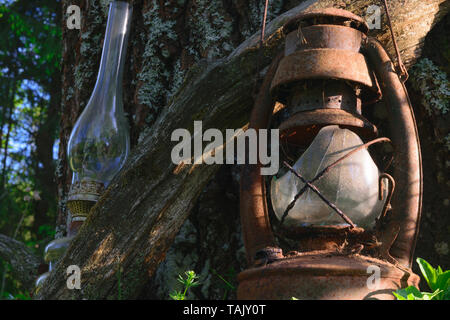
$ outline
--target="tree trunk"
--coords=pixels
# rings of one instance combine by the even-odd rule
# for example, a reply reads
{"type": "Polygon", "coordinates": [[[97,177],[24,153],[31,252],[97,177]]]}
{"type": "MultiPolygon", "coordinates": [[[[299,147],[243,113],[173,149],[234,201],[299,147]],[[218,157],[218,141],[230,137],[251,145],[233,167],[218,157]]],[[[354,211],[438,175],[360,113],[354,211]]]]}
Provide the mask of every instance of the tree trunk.
{"type": "MultiPolygon", "coordinates": [[[[258,8],[251,1],[217,2],[187,1],[181,6],[175,1],[164,7],[163,2],[149,0],[135,3],[133,18],[134,26],[130,43],[129,72],[125,80],[126,89],[125,104],[130,116],[134,148],[125,166],[93,209],[62,261],[51,275],[37,298],[44,299],[91,299],[116,298],[121,283],[121,298],[134,298],[138,296],[156,270],[208,181],[219,169],[220,165],[173,165],[170,157],[172,145],[167,141],[176,128],[186,128],[192,133],[194,120],[203,120],[203,129],[217,128],[224,132],[225,128],[240,128],[246,125],[253,102],[252,94],[255,79],[262,76],[256,68],[258,32],[238,46],[260,24],[261,8],[252,13],[248,8],[258,8]],[[74,264],[81,268],[82,290],[69,290],[66,286],[66,267],[74,264]],[[207,15],[206,21],[200,21],[200,17],[219,11],[220,22],[207,15]],[[191,67],[200,57],[204,60],[191,67]],[[118,268],[123,270],[118,281],[118,268]],[[181,79],[190,68],[181,85],[181,79]],[[227,54],[226,58],[214,59],[227,54]]],[[[70,180],[65,151],[70,130],[89,97],[95,77],[106,15],[106,7],[87,1],[80,4],[84,19],[80,38],[73,30],[64,29],[63,82],[63,99],[58,184],[61,207],[58,223],[62,230],[66,220],[64,201],[70,180]]],[[[425,35],[448,11],[448,5],[442,0],[426,1],[410,0],[391,3],[391,14],[400,50],[408,66],[418,57],[425,35]]],[[[349,10],[364,16],[370,1],[320,1],[306,1],[273,19],[266,28],[266,39],[259,64],[262,71],[283,45],[284,36],[282,24],[301,10],[333,6],[349,10]]],[[[390,37],[385,28],[371,32],[390,49],[390,37]]],[[[288,7],[288,2],[272,7],[273,16],[288,7]]],[[[69,3],[65,0],[63,13],[69,3]]]]}
{"type": "Polygon", "coordinates": [[[14,82],[11,90],[6,97],[10,98],[7,100],[9,105],[5,107],[8,111],[8,117],[6,120],[6,124],[7,128],[4,142],[3,151],[3,156],[2,169],[0,187],[0,195],[5,191],[6,192],[5,188],[7,179],[6,174],[7,176],[7,165],[8,153],[9,143],[11,132],[13,125],[13,119],[12,119],[14,111],[15,105],[14,99],[15,99],[16,88],[16,84],[14,82]]]}
{"type": "Polygon", "coordinates": [[[27,246],[20,242],[4,235],[0,234],[0,258],[11,265],[12,275],[18,280],[22,282],[24,288],[32,289],[38,274],[38,269],[42,261],[40,258],[35,256],[27,246]]]}

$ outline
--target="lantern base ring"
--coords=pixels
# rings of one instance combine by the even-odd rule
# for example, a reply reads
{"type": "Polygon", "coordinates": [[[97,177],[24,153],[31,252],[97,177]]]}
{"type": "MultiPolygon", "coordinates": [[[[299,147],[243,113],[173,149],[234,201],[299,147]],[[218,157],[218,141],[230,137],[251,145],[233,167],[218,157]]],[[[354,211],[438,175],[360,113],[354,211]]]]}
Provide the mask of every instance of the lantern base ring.
{"type": "Polygon", "coordinates": [[[285,258],[264,266],[247,269],[238,275],[239,286],[237,293],[237,299],[267,300],[265,299],[275,300],[284,299],[289,300],[293,297],[302,300],[338,300],[383,299],[395,299],[392,292],[410,285],[418,286],[420,278],[409,270],[404,270],[384,261],[356,254],[347,256],[328,253],[324,254],[316,253],[309,253],[289,258],[285,258]],[[380,276],[377,281],[372,281],[375,273],[380,276]]]}
{"type": "Polygon", "coordinates": [[[85,216],[73,216],[71,220],[73,222],[83,222],[88,218],[85,216]]]}

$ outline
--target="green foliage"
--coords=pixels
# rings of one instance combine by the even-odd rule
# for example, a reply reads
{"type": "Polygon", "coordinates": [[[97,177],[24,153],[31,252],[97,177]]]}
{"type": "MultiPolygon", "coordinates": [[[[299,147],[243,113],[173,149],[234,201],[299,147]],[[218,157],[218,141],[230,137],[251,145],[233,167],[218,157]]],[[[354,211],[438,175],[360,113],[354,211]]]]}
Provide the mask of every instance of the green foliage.
{"type": "Polygon", "coordinates": [[[428,262],[421,258],[417,258],[416,261],[418,264],[422,274],[427,283],[429,287],[433,292],[420,292],[420,290],[413,286],[410,286],[404,289],[400,289],[393,293],[398,300],[450,300],[450,269],[444,272],[439,265],[437,269],[433,268],[428,262]]]}
{"type": "Polygon", "coordinates": [[[232,267],[227,274],[223,276],[218,273],[217,272],[217,271],[211,268],[211,272],[219,278],[222,282],[222,286],[224,290],[224,294],[222,299],[225,300],[227,297],[230,291],[236,291],[236,287],[229,282],[236,278],[236,273],[235,271],[232,267]],[[230,280],[226,280],[225,277],[229,279],[230,280]]]}
{"type": "Polygon", "coordinates": [[[21,283],[12,277],[11,274],[12,269],[10,264],[0,261],[0,283],[3,279],[1,278],[5,271],[5,278],[6,284],[9,284],[3,292],[2,294],[0,291],[0,300],[27,300],[31,299],[29,292],[21,288],[21,283]]]}
{"type": "Polygon", "coordinates": [[[18,59],[22,65],[27,65],[23,72],[28,72],[32,73],[32,77],[41,78],[44,76],[48,77],[59,70],[60,66],[61,48],[61,28],[58,28],[57,14],[59,10],[60,1],[31,1],[17,1],[7,4],[0,4],[0,25],[2,25],[0,35],[3,40],[0,49],[4,49],[3,45],[9,46],[8,51],[15,50],[19,52],[18,59]],[[34,63],[33,67],[30,63],[34,63]]]}
{"type": "Polygon", "coordinates": [[[24,293],[18,293],[14,295],[8,292],[4,292],[3,295],[3,299],[8,300],[31,300],[31,298],[30,294],[26,292],[24,293]]]}
{"type": "Polygon", "coordinates": [[[38,229],[38,234],[46,238],[54,238],[55,234],[55,231],[53,226],[44,224],[45,225],[40,225],[38,229]]]}
{"type": "Polygon", "coordinates": [[[397,291],[392,293],[396,296],[397,300],[432,300],[436,298],[439,293],[441,293],[441,290],[438,290],[432,293],[424,292],[420,292],[417,288],[413,286],[410,286],[406,288],[397,291]]]}
{"type": "MultiPolygon", "coordinates": [[[[185,272],[185,278],[180,274],[177,279],[183,286],[181,291],[175,290],[169,295],[173,300],[186,300],[187,293],[189,288],[194,287],[200,285],[200,282],[198,280],[199,276],[195,272],[190,270],[185,272]]],[[[220,275],[216,270],[212,269],[209,270],[221,280],[221,286],[224,290],[223,300],[227,299],[228,294],[232,291],[236,291],[236,287],[231,283],[236,277],[236,272],[232,267],[224,276],[220,275]]]]}
{"type": "Polygon", "coordinates": [[[189,288],[194,287],[199,285],[201,283],[198,281],[198,277],[199,278],[193,270],[190,270],[185,272],[185,277],[183,277],[180,273],[177,280],[182,284],[184,289],[183,291],[179,291],[175,290],[170,295],[170,297],[174,300],[186,300],[186,296],[189,289],[189,288]]]}

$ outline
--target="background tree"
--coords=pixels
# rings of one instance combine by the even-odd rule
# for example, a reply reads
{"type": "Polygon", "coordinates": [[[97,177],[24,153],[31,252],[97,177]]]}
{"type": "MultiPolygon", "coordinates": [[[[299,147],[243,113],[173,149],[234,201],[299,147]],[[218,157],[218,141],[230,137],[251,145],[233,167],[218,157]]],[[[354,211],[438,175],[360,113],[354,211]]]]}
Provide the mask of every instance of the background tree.
{"type": "MultiPolygon", "coordinates": [[[[61,2],[50,1],[0,1],[0,123],[0,233],[17,239],[23,242],[35,252],[41,256],[43,246],[54,236],[54,222],[56,218],[56,189],[54,177],[55,168],[54,149],[58,129],[60,102],[60,87],[61,29],[59,25],[61,18],[61,2]]],[[[27,293],[30,282],[13,272],[18,268],[9,259],[3,260],[7,255],[0,251],[0,297],[27,293]]],[[[35,267],[34,275],[38,274],[35,267]]]]}

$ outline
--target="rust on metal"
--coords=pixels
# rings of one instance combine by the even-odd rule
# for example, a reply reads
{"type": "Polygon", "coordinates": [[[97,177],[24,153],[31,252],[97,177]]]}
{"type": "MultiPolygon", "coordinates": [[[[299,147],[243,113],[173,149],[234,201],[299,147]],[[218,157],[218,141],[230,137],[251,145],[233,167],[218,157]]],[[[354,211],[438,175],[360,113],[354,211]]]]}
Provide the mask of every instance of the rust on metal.
{"type": "Polygon", "coordinates": [[[306,50],[296,51],[288,56],[284,57],[280,64],[272,83],[271,90],[272,94],[277,97],[280,101],[285,102],[285,98],[284,92],[289,89],[289,85],[301,80],[312,79],[337,79],[354,82],[370,88],[375,88],[375,83],[372,78],[372,75],[368,68],[365,58],[362,54],[346,50],[332,49],[308,49],[306,50]]]}
{"type": "Polygon", "coordinates": [[[387,0],[383,0],[383,2],[385,10],[388,23],[388,26],[390,31],[393,44],[397,59],[398,66],[397,67],[397,72],[402,82],[406,82],[409,76],[406,68],[402,61],[402,59],[399,50],[394,32],[392,26],[387,0]]]}
{"type": "Polygon", "coordinates": [[[262,249],[256,252],[255,254],[253,266],[264,266],[268,264],[278,260],[284,258],[284,256],[281,248],[277,247],[275,247],[267,246],[262,249]]]}
{"type": "Polygon", "coordinates": [[[357,88],[351,86],[347,83],[342,81],[326,79],[321,79],[319,80],[311,80],[299,82],[292,86],[292,93],[288,96],[287,103],[289,115],[292,115],[298,112],[319,109],[341,109],[352,113],[361,114],[361,100],[355,92],[357,88]]]}
{"type": "Polygon", "coordinates": [[[411,272],[396,267],[386,262],[373,258],[358,255],[346,256],[336,254],[312,252],[298,255],[291,258],[286,258],[265,266],[251,269],[241,272],[238,276],[239,285],[237,295],[237,299],[290,299],[294,297],[301,300],[325,299],[343,299],[348,300],[359,299],[395,299],[391,292],[409,285],[418,285],[419,277],[411,272]],[[367,271],[370,266],[377,266],[380,270],[380,280],[376,288],[371,288],[367,285],[368,275],[367,271]]]}
{"type": "Polygon", "coordinates": [[[312,25],[314,26],[303,27],[286,35],[285,46],[285,56],[288,56],[296,51],[310,49],[317,49],[321,48],[346,50],[354,52],[359,52],[363,35],[363,33],[355,29],[337,25],[312,25]]]}
{"type": "Polygon", "coordinates": [[[324,237],[331,236],[335,238],[344,238],[350,235],[353,236],[359,236],[370,231],[364,229],[356,226],[357,227],[352,228],[348,226],[344,225],[315,226],[294,226],[284,227],[280,225],[278,226],[282,231],[282,233],[287,235],[291,238],[295,239],[312,238],[316,236],[319,237],[324,237]]]}
{"type": "Polygon", "coordinates": [[[379,199],[383,201],[383,194],[382,189],[383,191],[384,187],[383,179],[387,179],[389,182],[388,195],[381,214],[379,219],[381,220],[385,218],[387,213],[387,211],[391,210],[392,208],[390,203],[395,189],[395,182],[394,178],[390,175],[386,173],[382,173],[379,177],[379,199]]]}
{"type": "Polygon", "coordinates": [[[272,94],[276,95],[277,99],[285,103],[288,93],[292,92],[291,85],[301,80],[322,79],[334,79],[346,81],[353,87],[361,91],[361,95],[366,101],[375,102],[381,98],[380,89],[372,71],[368,69],[364,56],[360,54],[362,40],[366,37],[364,32],[354,27],[353,22],[358,23],[359,19],[350,13],[332,9],[324,12],[306,13],[300,14],[300,22],[296,21],[297,29],[286,29],[285,56],[281,63],[271,87],[272,94]],[[311,19],[311,23],[304,25],[302,18],[311,19]],[[338,16],[332,16],[335,12],[338,16]]]}
{"type": "Polygon", "coordinates": [[[297,29],[300,24],[310,25],[315,24],[321,24],[342,25],[353,28],[359,30],[366,35],[369,29],[367,24],[364,19],[356,15],[349,11],[336,8],[324,8],[324,9],[305,11],[307,12],[302,12],[293,17],[283,26],[286,31],[291,31],[297,29]]]}
{"type": "Polygon", "coordinates": [[[394,241],[390,251],[393,257],[397,259],[399,263],[407,267],[411,266],[413,255],[418,233],[422,202],[423,176],[419,137],[413,110],[405,87],[393,67],[392,62],[381,44],[376,39],[368,38],[364,45],[364,49],[373,67],[380,84],[389,108],[391,139],[396,149],[394,162],[395,166],[393,176],[397,185],[401,186],[392,197],[392,202],[393,209],[390,215],[391,220],[384,231],[387,237],[391,236],[391,239],[386,241],[394,241]],[[395,240],[394,231],[400,227],[398,235],[395,240]]]}
{"type": "Polygon", "coordinates": [[[363,140],[370,140],[376,138],[378,133],[377,128],[366,119],[363,116],[340,109],[317,109],[296,113],[280,124],[279,128],[280,132],[280,139],[284,140],[288,143],[295,145],[301,146],[309,144],[314,138],[322,127],[329,125],[338,125],[342,128],[346,128],[351,130],[358,134],[363,140]]]}
{"type": "MultiPolygon", "coordinates": [[[[277,247],[271,227],[267,210],[266,193],[264,181],[264,177],[260,175],[261,163],[254,165],[244,164],[241,174],[240,199],[240,211],[242,230],[247,256],[247,261],[251,266],[255,261],[256,253],[264,250],[267,248],[273,248],[277,247]]],[[[275,103],[269,93],[270,84],[282,55],[281,54],[273,60],[273,61],[267,72],[251,114],[249,128],[260,129],[267,128],[272,115],[275,103]]],[[[259,129],[256,133],[259,134],[259,129]]]]}

